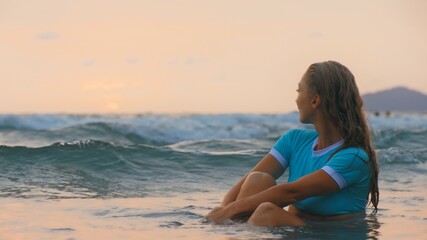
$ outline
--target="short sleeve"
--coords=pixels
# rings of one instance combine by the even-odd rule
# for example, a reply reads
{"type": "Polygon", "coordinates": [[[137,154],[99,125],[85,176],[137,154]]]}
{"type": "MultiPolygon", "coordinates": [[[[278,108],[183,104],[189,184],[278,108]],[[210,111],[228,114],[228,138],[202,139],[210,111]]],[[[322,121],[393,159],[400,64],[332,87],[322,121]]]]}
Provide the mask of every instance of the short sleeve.
{"type": "Polygon", "coordinates": [[[290,152],[291,145],[289,143],[291,136],[294,132],[291,130],[280,137],[272,148],[269,153],[277,159],[284,169],[285,169],[289,166],[290,152]]]}
{"type": "Polygon", "coordinates": [[[337,183],[341,189],[354,184],[364,179],[370,177],[370,167],[368,159],[366,152],[359,148],[349,148],[340,151],[333,156],[326,164],[322,169],[330,175],[337,183]]]}

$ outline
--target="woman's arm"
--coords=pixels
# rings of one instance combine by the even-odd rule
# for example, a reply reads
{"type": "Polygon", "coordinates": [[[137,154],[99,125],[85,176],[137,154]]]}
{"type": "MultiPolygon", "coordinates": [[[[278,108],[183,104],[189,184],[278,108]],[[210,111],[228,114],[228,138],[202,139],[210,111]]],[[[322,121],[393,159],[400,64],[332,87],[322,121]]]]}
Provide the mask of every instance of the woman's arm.
{"type": "Polygon", "coordinates": [[[271,202],[280,207],[284,207],[297,201],[313,196],[325,195],[340,190],[339,186],[331,176],[322,170],[317,171],[305,176],[292,183],[286,183],[275,186],[250,197],[235,201],[223,207],[217,209],[208,214],[207,219],[217,223],[222,223],[228,219],[233,219],[241,215],[251,214],[262,202],[271,202]]]}
{"type": "Polygon", "coordinates": [[[271,175],[274,179],[276,179],[282,175],[284,171],[284,169],[281,165],[272,155],[268,154],[255,166],[255,167],[244,176],[228,191],[224,197],[222,202],[222,206],[226,206],[231,203],[234,202],[239,194],[241,187],[249,173],[256,171],[263,172],[264,172],[271,175]]]}

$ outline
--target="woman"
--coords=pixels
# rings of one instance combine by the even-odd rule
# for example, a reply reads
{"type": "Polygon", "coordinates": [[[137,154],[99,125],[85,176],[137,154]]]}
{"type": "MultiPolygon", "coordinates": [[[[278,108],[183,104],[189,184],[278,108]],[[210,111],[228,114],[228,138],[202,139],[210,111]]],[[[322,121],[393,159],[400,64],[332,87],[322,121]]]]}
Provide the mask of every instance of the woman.
{"type": "Polygon", "coordinates": [[[364,213],[370,194],[370,201],[376,213],[379,199],[378,180],[378,167],[375,153],[371,144],[370,134],[362,107],[363,103],[353,76],[349,69],[337,62],[327,61],[311,65],[303,76],[298,85],[296,102],[299,110],[299,118],[302,123],[314,124],[315,130],[296,129],[287,132],[279,139],[269,153],[247,174],[230,189],[225,196],[220,207],[214,209],[205,217],[210,221],[217,223],[222,223],[229,219],[235,219],[241,217],[249,217],[248,222],[260,226],[302,226],[306,224],[303,219],[324,220],[337,220],[350,218],[364,213]],[[287,183],[277,185],[275,179],[279,178],[289,167],[289,178],[287,183]],[[282,208],[289,206],[288,211],[282,208]]]}

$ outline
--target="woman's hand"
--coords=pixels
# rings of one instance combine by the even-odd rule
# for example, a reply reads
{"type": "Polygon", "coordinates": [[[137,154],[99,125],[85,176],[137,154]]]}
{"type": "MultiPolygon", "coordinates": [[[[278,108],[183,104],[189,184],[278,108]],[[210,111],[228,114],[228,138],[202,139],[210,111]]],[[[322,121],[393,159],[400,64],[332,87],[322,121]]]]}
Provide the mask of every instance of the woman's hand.
{"type": "Polygon", "coordinates": [[[219,224],[223,224],[229,220],[231,220],[231,216],[228,205],[226,206],[221,206],[214,208],[211,212],[210,211],[206,217],[207,220],[214,223],[219,224]]]}

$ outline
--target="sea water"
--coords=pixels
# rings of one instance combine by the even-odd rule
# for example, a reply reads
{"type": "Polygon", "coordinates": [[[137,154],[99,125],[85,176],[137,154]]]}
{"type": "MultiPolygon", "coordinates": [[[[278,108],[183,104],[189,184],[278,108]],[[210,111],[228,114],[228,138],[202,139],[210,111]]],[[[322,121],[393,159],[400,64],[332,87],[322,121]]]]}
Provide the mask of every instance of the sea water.
{"type": "MultiPolygon", "coordinates": [[[[341,239],[427,239],[427,114],[401,114],[395,113],[385,116],[368,115],[380,166],[380,201],[378,214],[371,214],[372,208],[368,207],[365,217],[337,222],[312,222],[306,227],[265,228],[235,223],[216,225],[208,223],[203,218],[210,210],[218,205],[226,191],[264,156],[283,133],[294,128],[312,128],[299,123],[297,113],[274,115],[238,114],[203,115],[197,114],[175,115],[143,114],[139,115],[0,115],[0,239],[341,239]]],[[[286,182],[286,174],[277,181],[286,182]]]]}

